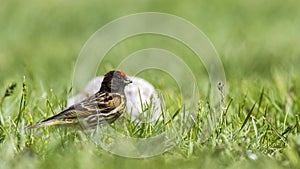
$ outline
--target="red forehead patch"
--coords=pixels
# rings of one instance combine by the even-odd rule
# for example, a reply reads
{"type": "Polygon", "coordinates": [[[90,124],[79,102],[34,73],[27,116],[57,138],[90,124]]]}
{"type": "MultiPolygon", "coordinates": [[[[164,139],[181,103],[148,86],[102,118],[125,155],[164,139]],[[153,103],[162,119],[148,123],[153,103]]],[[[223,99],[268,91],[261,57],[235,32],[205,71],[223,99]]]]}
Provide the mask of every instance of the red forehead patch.
{"type": "Polygon", "coordinates": [[[120,76],[126,77],[126,75],[123,71],[119,70],[119,73],[122,75],[120,76]]]}

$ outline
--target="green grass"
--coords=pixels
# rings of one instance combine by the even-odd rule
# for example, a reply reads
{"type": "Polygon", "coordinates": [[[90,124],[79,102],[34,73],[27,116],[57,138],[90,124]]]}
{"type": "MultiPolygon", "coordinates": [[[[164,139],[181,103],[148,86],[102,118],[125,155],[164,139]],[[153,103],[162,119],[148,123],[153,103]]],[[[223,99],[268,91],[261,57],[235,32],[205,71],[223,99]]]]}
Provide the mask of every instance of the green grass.
{"type": "Polygon", "coordinates": [[[300,164],[300,102],[299,93],[300,89],[299,48],[300,41],[299,2],[290,0],[284,2],[271,0],[259,1],[236,1],[232,0],[221,2],[214,0],[209,2],[153,1],[126,2],[94,1],[90,3],[68,1],[64,2],[56,1],[46,2],[24,1],[2,1],[0,8],[0,117],[0,168],[153,168],[297,168],[300,164]],[[193,119],[184,117],[184,111],[176,112],[181,108],[178,87],[170,77],[157,71],[142,72],[138,75],[148,80],[165,94],[166,112],[176,116],[168,123],[160,122],[155,125],[147,124],[138,126],[122,117],[113,126],[122,133],[135,137],[148,137],[156,135],[169,127],[176,127],[178,132],[174,141],[174,147],[163,154],[154,157],[142,159],[134,159],[117,156],[105,151],[82,132],[74,128],[48,127],[35,130],[25,130],[25,126],[39,121],[54,114],[66,107],[66,100],[78,91],[72,91],[72,75],[75,62],[80,50],[90,35],[106,23],[124,15],[147,11],[154,11],[171,13],[189,20],[201,29],[212,41],[219,53],[224,66],[227,78],[226,89],[226,98],[220,109],[213,110],[220,115],[215,128],[206,141],[201,138],[206,126],[202,125],[200,116],[209,113],[209,102],[206,98],[209,90],[207,73],[200,61],[195,59],[196,55],[178,41],[165,37],[150,35],[133,37],[122,42],[112,49],[99,67],[97,75],[102,75],[109,70],[115,68],[121,60],[134,51],[148,47],[157,47],[171,51],[184,59],[198,76],[198,83],[203,84],[199,90],[201,97],[197,114],[193,119]],[[190,128],[184,128],[188,123],[190,128]]]}

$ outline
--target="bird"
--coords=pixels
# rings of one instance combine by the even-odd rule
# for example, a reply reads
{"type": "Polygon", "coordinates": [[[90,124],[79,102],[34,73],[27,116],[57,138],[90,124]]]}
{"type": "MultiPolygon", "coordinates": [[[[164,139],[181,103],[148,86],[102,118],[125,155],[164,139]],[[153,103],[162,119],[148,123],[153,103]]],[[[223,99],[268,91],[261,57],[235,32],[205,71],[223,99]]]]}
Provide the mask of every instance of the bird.
{"type": "Polygon", "coordinates": [[[108,124],[112,123],[121,116],[125,109],[126,105],[126,97],[124,93],[125,87],[132,82],[126,75],[123,71],[119,70],[112,70],[105,74],[102,82],[99,91],[94,94],[86,99],[76,104],[72,105],[63,111],[36,124],[26,126],[27,129],[38,128],[46,126],[61,125],[76,124],[80,124],[84,128],[93,128],[101,124],[108,124]]]}

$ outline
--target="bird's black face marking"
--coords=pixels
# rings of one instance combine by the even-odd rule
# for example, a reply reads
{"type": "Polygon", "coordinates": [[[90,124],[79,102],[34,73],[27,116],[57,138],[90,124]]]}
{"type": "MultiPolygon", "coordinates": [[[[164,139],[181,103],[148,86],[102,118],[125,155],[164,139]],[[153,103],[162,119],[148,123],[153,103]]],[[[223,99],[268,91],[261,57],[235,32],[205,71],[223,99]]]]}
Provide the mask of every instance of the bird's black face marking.
{"type": "Polygon", "coordinates": [[[124,93],[124,90],[125,86],[133,82],[129,80],[124,72],[116,70],[112,71],[111,71],[106,74],[105,75],[103,81],[101,85],[100,92],[107,92],[120,93],[124,93]]]}

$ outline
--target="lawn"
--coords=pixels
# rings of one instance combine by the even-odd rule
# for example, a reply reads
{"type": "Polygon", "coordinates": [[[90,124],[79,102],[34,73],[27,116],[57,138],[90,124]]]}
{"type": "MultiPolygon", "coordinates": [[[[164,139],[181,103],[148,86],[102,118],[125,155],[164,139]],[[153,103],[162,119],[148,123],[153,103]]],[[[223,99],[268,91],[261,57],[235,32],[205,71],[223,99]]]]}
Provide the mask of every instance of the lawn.
{"type": "MultiPolygon", "coordinates": [[[[298,168],[300,164],[300,68],[300,33],[300,2],[293,0],[281,1],[277,0],[249,1],[191,1],[129,1],[125,2],[97,1],[84,2],[76,1],[16,1],[1,1],[0,10],[0,135],[0,168],[151,168],[298,168]],[[150,137],[155,136],[175,125],[177,132],[172,142],[173,146],[163,153],[149,158],[129,158],[112,154],[104,150],[82,131],[71,127],[48,127],[32,130],[24,129],[27,125],[39,122],[65,108],[68,99],[82,90],[82,88],[74,86],[73,75],[81,49],[93,33],[106,24],[120,17],[143,12],[156,12],[167,13],[178,16],[192,23],[208,37],[218,53],[223,65],[226,76],[225,90],[219,93],[219,97],[225,92],[225,99],[216,107],[210,102],[210,91],[218,86],[210,86],[208,73],[203,64],[191,49],[174,38],[152,34],[147,34],[130,37],[115,45],[107,54],[94,75],[102,75],[108,71],[116,68],[124,58],[136,51],[148,48],[160,48],[174,53],[186,63],[195,75],[199,90],[199,99],[196,114],[192,117],[187,116],[180,93],[180,90],[173,77],[156,69],[143,71],[136,75],[149,81],[162,94],[165,105],[165,112],[170,114],[170,119],[140,126],[122,117],[111,125],[121,133],[134,137],[150,137]],[[210,112],[217,114],[213,130],[207,134],[205,123],[201,117],[210,112]]],[[[131,62],[131,64],[141,65],[141,62],[131,62]]]]}

